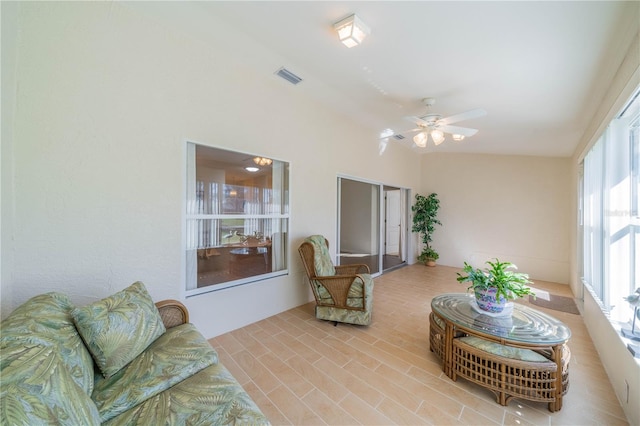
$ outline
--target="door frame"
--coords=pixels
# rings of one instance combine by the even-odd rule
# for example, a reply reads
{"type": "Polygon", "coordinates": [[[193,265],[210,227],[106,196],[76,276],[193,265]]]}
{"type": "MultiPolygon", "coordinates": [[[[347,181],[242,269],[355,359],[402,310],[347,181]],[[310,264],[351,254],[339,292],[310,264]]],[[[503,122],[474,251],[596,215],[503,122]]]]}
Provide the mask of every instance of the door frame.
{"type": "Polygon", "coordinates": [[[406,237],[401,239],[400,250],[401,256],[403,256],[402,265],[408,264],[408,254],[411,248],[409,224],[410,220],[410,206],[409,199],[411,191],[410,188],[378,182],[347,175],[338,174],[337,179],[337,228],[335,240],[336,242],[335,263],[340,264],[342,243],[341,239],[342,221],[341,217],[342,207],[342,182],[344,179],[360,183],[368,184],[377,189],[378,198],[377,209],[378,223],[376,232],[378,240],[378,245],[377,250],[379,254],[378,259],[377,271],[372,272],[372,276],[378,276],[385,272],[383,265],[383,256],[385,253],[385,223],[386,217],[385,194],[385,189],[395,189],[400,190],[400,201],[404,204],[404,208],[400,208],[402,217],[401,222],[403,224],[401,233],[406,237]]]}

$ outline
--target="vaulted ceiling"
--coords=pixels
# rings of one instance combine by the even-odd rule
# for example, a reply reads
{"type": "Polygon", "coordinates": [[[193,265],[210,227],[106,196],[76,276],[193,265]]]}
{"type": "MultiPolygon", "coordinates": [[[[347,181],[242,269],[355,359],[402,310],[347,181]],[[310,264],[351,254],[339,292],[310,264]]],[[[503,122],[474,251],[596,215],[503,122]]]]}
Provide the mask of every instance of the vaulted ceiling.
{"type": "MultiPolygon", "coordinates": [[[[638,2],[594,1],[485,2],[385,1],[330,2],[326,1],[213,1],[192,3],[193,11],[223,21],[265,53],[251,59],[264,62],[265,70],[275,71],[278,63],[303,79],[296,89],[322,101],[371,129],[372,143],[378,143],[378,134],[387,128],[400,132],[416,127],[403,117],[425,115],[428,111],[421,101],[426,96],[437,99],[430,112],[447,116],[478,108],[487,110],[486,116],[457,124],[478,129],[477,135],[455,143],[450,136],[437,148],[432,142],[416,152],[459,152],[513,154],[566,157],[572,155],[637,31],[640,7],[638,2]],[[371,28],[371,33],[360,46],[348,49],[339,42],[331,25],[354,12],[371,28]]],[[[410,133],[402,143],[392,138],[389,143],[400,143],[413,150],[410,133]]],[[[238,55],[248,55],[252,53],[239,49],[238,55]]]]}

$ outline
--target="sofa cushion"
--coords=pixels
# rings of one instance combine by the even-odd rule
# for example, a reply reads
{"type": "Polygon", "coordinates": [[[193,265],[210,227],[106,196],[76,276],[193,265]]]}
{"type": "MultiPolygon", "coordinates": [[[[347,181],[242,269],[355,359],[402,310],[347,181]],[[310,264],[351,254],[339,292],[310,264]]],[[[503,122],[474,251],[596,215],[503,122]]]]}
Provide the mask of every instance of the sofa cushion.
{"type": "Polygon", "coordinates": [[[84,390],[77,385],[58,353],[55,345],[32,345],[28,344],[21,347],[15,345],[11,348],[5,347],[2,353],[2,369],[0,373],[0,402],[2,423],[14,425],[100,425],[100,420],[96,406],[84,390]]]}
{"type": "Polygon", "coordinates": [[[218,362],[217,353],[200,333],[193,324],[188,323],[169,329],[128,365],[109,378],[96,378],[95,388],[92,397],[98,408],[102,422],[108,420],[118,415],[156,395],[207,367],[218,362]]]}
{"type": "Polygon", "coordinates": [[[28,346],[36,345],[54,348],[59,353],[62,364],[68,371],[72,379],[87,395],[91,394],[93,388],[94,366],[91,355],[85,346],[75,327],[71,313],[74,307],[66,295],[59,293],[52,292],[33,297],[13,311],[0,325],[0,359],[3,369],[7,360],[6,355],[13,351],[18,351],[28,346]]]}
{"type": "Polygon", "coordinates": [[[105,426],[128,425],[232,425],[270,425],[269,421],[242,387],[222,364],[217,363],[206,368],[176,385],[152,398],[105,423],[105,426]]]}
{"type": "Polygon", "coordinates": [[[137,282],[127,288],[109,297],[84,307],[74,309],[72,313],[78,331],[84,340],[101,372],[107,378],[113,375],[134,359],[161,335],[166,331],[159,313],[153,301],[149,295],[143,283],[137,282]]]}

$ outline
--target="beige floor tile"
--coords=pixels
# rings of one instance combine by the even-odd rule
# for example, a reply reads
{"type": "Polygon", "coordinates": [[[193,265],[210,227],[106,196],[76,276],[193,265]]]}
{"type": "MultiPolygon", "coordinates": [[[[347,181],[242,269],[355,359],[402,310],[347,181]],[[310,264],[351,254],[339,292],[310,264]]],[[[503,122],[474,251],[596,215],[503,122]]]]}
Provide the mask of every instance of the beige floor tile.
{"type": "Polygon", "coordinates": [[[275,388],[281,385],[279,379],[269,369],[259,362],[257,358],[252,354],[247,351],[241,351],[234,356],[234,359],[242,369],[260,389],[260,390],[266,394],[275,388]]]}
{"type": "Polygon", "coordinates": [[[333,376],[328,372],[316,367],[300,356],[295,356],[288,360],[288,365],[299,374],[315,385],[315,387],[328,396],[337,403],[349,393],[349,390],[343,385],[337,382],[333,376]]]}
{"type": "Polygon", "coordinates": [[[314,389],[302,399],[305,403],[327,423],[333,425],[354,425],[358,423],[355,418],[337,404],[325,394],[317,389],[314,389]]]}
{"type": "Polygon", "coordinates": [[[294,425],[326,425],[327,423],[323,420],[321,416],[317,414],[300,399],[295,396],[289,389],[282,385],[281,385],[266,395],[273,403],[276,406],[283,412],[287,419],[287,421],[294,425]]]}
{"type": "Polygon", "coordinates": [[[359,424],[372,426],[375,425],[388,425],[393,424],[393,421],[374,408],[373,407],[370,400],[367,399],[365,395],[351,393],[344,398],[339,404],[342,408],[353,416],[359,424]]]}
{"type": "Polygon", "coordinates": [[[332,378],[346,387],[350,393],[365,401],[373,407],[377,406],[385,397],[383,391],[377,389],[369,384],[365,380],[349,370],[345,368],[341,368],[328,359],[324,357],[314,363],[314,365],[321,370],[330,373],[332,378]]]}
{"type": "Polygon", "coordinates": [[[404,406],[389,398],[385,398],[378,407],[378,411],[379,411],[392,420],[394,424],[403,425],[423,425],[430,424],[423,418],[414,413],[413,411],[409,410],[404,406]]]}

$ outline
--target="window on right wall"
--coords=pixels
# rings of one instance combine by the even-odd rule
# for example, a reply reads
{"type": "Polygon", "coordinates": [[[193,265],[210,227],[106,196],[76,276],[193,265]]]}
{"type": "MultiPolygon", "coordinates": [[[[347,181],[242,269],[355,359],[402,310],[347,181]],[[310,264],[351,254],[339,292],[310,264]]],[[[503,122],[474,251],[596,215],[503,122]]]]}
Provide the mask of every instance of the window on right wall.
{"type": "Polygon", "coordinates": [[[634,310],[624,297],[631,295],[640,284],[640,179],[640,89],[612,121],[607,128],[584,158],[581,201],[583,238],[582,256],[584,285],[596,296],[612,321],[630,324],[634,310]]]}

